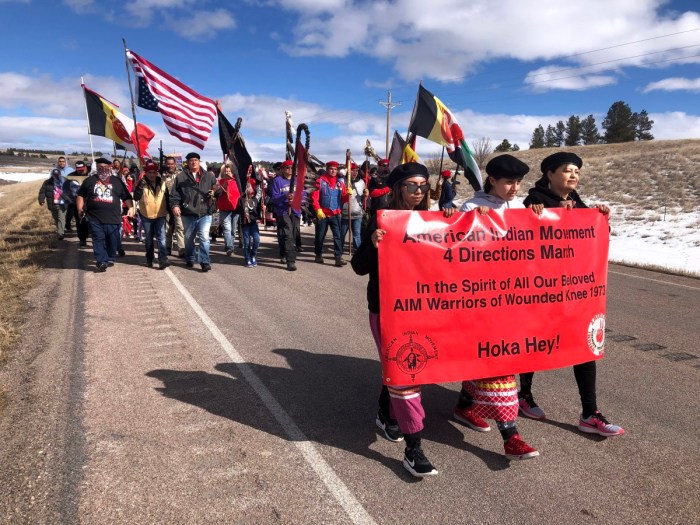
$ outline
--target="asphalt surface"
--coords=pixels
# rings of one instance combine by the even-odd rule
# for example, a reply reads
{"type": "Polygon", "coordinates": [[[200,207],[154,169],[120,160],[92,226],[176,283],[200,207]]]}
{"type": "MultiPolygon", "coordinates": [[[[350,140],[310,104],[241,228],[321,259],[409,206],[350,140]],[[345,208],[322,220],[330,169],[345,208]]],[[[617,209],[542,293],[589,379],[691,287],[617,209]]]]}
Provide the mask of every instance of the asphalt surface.
{"type": "Polygon", "coordinates": [[[127,256],[103,274],[95,273],[90,250],[78,250],[74,237],[29,297],[31,308],[22,345],[0,374],[9,396],[0,425],[0,523],[291,523],[518,524],[539,523],[700,523],[698,396],[700,317],[700,280],[610,265],[606,357],[598,363],[598,406],[612,421],[625,427],[625,436],[607,439],[580,433],[576,427],[580,405],[571,369],[537,373],[533,392],[549,418],[542,422],[520,418],[517,424],[524,438],[539,449],[541,457],[523,462],[506,461],[499,432],[477,433],[451,420],[458,384],[424,387],[425,424],[424,449],[441,474],[419,482],[402,468],[403,445],[383,440],[374,427],[380,368],[367,320],[365,279],[334,265],[328,252],[325,265],[313,264],[311,229],[304,229],[306,251],[299,256],[297,273],[287,272],[277,259],[273,232],[264,232],[258,268],[244,269],[239,256],[225,258],[221,242],[212,245],[213,271],[188,270],[179,258],[167,272],[145,268],[142,246],[128,241],[127,256]]]}

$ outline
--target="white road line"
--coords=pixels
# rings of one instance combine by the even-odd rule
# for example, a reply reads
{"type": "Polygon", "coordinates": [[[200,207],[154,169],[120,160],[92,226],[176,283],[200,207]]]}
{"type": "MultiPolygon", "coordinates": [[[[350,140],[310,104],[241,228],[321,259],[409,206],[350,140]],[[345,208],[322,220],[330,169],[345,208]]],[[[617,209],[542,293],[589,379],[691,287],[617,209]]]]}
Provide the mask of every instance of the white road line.
{"type": "Polygon", "coordinates": [[[329,491],[346,512],[354,524],[375,525],[377,524],[324,459],[290,416],[254,372],[207,314],[190,294],[169,268],[165,272],[226,353],[237,366],[244,377],[277,421],[282,427],[289,438],[298,449],[329,491]]]}
{"type": "Polygon", "coordinates": [[[608,273],[645,280],[653,282],[675,286],[689,289],[693,290],[700,291],[700,287],[695,287],[676,283],[672,282],[655,279],[650,278],[641,276],[608,270],[608,273]]]}

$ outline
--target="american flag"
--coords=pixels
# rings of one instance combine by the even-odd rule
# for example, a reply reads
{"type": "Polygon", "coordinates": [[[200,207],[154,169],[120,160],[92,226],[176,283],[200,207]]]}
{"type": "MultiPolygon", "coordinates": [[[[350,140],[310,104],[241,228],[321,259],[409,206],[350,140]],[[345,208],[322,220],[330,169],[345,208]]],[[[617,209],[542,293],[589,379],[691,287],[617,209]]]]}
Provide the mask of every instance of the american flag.
{"type": "Polygon", "coordinates": [[[171,134],[182,141],[203,149],[212,129],[217,113],[215,102],[208,98],[200,95],[156,66],[132,51],[127,51],[127,55],[133,67],[137,80],[138,105],[146,109],[160,112],[166,127],[171,134]]]}

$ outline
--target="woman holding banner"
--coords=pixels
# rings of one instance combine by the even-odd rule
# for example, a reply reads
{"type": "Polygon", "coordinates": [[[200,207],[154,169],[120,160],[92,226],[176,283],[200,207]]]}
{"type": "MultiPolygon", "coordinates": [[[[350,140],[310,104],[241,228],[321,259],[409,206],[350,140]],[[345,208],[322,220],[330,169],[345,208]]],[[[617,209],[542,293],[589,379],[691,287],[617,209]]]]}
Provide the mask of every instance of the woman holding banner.
{"type": "MultiPolygon", "coordinates": [[[[406,444],[403,466],[414,476],[421,477],[438,474],[438,472],[424,454],[421,445],[421,436],[425,414],[421,401],[421,387],[416,385],[405,387],[391,385],[392,387],[383,386],[379,399],[379,410],[375,421],[387,439],[398,443],[405,438],[406,444]]],[[[377,226],[377,217],[375,213],[370,220],[362,236],[362,242],[352,258],[351,263],[354,271],[360,275],[369,275],[367,294],[370,327],[381,359],[381,354],[378,246],[386,232],[377,226]]],[[[398,166],[388,175],[387,184],[391,191],[391,195],[387,209],[402,210],[428,210],[430,186],[428,182],[429,173],[426,167],[417,163],[406,163],[398,166]]],[[[454,208],[445,210],[446,217],[452,215],[454,208]]]]}
{"type": "MultiPolygon", "coordinates": [[[[508,459],[515,460],[529,459],[538,456],[539,452],[521,439],[515,423],[518,412],[518,404],[517,387],[514,375],[463,381],[458,403],[454,410],[454,419],[477,431],[486,432],[491,429],[484,419],[494,419],[504,441],[505,454],[508,459]]],[[[476,193],[475,197],[464,203],[460,209],[463,213],[477,209],[482,214],[487,214],[491,210],[517,209],[526,207],[516,197],[523,178],[529,171],[529,166],[507,153],[493,158],[486,166],[487,178],[483,190],[476,193]]],[[[533,205],[533,212],[542,213],[542,206],[533,205]]]]}
{"type": "MultiPolygon", "coordinates": [[[[545,158],[541,164],[542,176],[530,190],[524,204],[529,205],[541,204],[546,208],[558,207],[575,208],[587,208],[576,191],[583,162],[576,154],[568,152],[559,152],[545,158]]],[[[578,387],[582,405],[582,412],[578,426],[581,432],[597,434],[606,437],[624,434],[624,429],[609,422],[598,409],[596,397],[596,361],[592,361],[572,366],[578,387]]],[[[520,411],[526,416],[536,419],[545,419],[545,413],[534,401],[531,390],[534,372],[520,374],[520,391],[518,395],[520,411]]],[[[603,204],[595,207],[605,215],[609,215],[610,209],[603,204]]]]}

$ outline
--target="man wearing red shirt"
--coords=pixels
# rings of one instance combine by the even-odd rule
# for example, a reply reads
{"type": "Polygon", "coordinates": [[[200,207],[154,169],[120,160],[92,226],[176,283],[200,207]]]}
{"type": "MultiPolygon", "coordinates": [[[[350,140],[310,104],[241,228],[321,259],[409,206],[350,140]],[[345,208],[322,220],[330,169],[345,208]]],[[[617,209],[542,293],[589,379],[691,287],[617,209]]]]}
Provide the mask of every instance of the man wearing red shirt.
{"type": "Polygon", "coordinates": [[[322,255],[323,245],[328,228],[330,227],[332,233],[334,246],[335,266],[339,267],[348,264],[342,258],[342,241],[340,232],[342,204],[348,201],[352,191],[346,187],[345,182],[337,176],[339,163],[331,161],[326,164],[326,171],[316,179],[316,189],[311,196],[313,209],[317,217],[315,233],[315,262],[320,264],[324,262],[322,255]]]}

